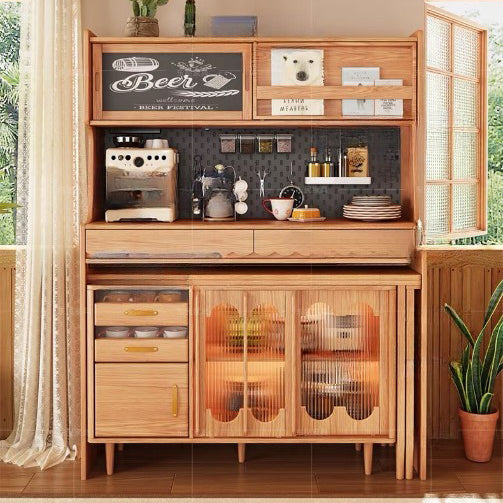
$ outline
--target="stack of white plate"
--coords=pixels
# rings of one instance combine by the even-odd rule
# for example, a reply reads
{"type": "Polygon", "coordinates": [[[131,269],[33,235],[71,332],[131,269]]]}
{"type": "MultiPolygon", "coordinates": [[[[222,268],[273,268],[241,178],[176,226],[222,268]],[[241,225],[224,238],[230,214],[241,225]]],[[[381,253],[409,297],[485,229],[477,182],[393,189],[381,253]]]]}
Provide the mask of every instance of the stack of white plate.
{"type": "Polygon", "coordinates": [[[391,198],[390,196],[382,195],[378,196],[354,196],[351,203],[351,204],[343,206],[343,214],[345,218],[368,221],[372,221],[393,220],[401,218],[401,205],[392,205],[391,198]]]}

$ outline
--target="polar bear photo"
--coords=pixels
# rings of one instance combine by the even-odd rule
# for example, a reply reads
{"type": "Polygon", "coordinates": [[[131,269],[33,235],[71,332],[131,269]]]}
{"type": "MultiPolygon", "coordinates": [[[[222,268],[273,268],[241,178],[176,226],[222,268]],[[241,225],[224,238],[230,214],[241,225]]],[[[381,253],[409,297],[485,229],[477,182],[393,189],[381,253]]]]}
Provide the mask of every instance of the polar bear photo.
{"type": "MultiPolygon", "coordinates": [[[[286,49],[271,49],[271,85],[296,86],[324,86],[324,50],[296,49],[286,49]]],[[[276,99],[272,100],[272,115],[324,115],[324,100],[320,99],[302,99],[276,99]]]]}
{"type": "Polygon", "coordinates": [[[283,73],[285,85],[318,86],[323,85],[323,52],[316,50],[297,50],[289,54],[283,54],[283,73]]]}

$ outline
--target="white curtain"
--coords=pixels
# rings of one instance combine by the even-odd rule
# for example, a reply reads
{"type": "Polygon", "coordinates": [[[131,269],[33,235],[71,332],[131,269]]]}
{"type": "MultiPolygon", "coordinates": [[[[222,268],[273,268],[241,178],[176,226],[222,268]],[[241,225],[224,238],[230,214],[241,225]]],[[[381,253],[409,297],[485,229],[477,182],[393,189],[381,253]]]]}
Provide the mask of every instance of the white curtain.
{"type": "Polygon", "coordinates": [[[80,216],[85,210],[82,198],[85,186],[84,167],[83,118],[81,103],[82,91],[80,0],[23,0],[21,17],[19,166],[18,173],[18,201],[21,207],[17,215],[17,241],[26,245],[25,253],[18,253],[17,266],[15,333],[15,394],[16,420],[14,430],[7,440],[0,443],[0,460],[24,466],[50,467],[68,458],[74,458],[80,434],[79,367],[79,232],[80,216]]]}

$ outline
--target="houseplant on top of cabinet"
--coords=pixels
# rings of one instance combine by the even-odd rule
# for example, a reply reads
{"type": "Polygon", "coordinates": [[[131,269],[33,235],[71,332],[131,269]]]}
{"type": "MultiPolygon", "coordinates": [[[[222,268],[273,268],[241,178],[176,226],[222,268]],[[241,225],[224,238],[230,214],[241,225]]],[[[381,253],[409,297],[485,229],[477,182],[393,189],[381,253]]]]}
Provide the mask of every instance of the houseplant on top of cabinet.
{"type": "Polygon", "coordinates": [[[485,354],[481,356],[481,350],[484,333],[503,296],[503,280],[496,288],[491,297],[485,314],[482,329],[475,340],[469,329],[454,309],[446,303],[444,307],[468,342],[461,356],[461,361],[454,361],[449,364],[451,376],[459,395],[461,403],[459,413],[466,457],[470,460],[480,462],[488,462],[491,458],[496,426],[500,411],[490,409],[493,396],[496,377],[503,369],[503,315],[498,319],[491,334],[485,354]]]}
{"type": "Polygon", "coordinates": [[[158,21],[155,17],[157,7],[167,4],[169,0],[131,0],[132,6],[133,16],[128,18],[125,31],[127,36],[138,37],[155,37],[159,36],[159,30],[158,21]]]}

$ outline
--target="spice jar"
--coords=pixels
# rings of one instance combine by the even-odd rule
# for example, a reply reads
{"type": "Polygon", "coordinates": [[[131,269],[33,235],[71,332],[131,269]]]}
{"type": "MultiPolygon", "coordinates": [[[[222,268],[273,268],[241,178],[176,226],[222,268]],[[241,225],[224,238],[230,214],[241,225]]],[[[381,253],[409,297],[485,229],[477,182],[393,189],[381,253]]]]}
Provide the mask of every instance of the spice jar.
{"type": "Polygon", "coordinates": [[[251,154],[253,154],[255,149],[254,146],[255,140],[255,136],[253,135],[241,135],[239,136],[240,148],[240,153],[251,154]]]}
{"type": "Polygon", "coordinates": [[[258,135],[257,137],[258,151],[260,153],[272,153],[273,151],[273,146],[274,136],[272,135],[258,135]]]}
{"type": "Polygon", "coordinates": [[[286,135],[276,135],[276,149],[277,153],[291,153],[292,149],[292,135],[288,135],[284,134],[286,135]]]}
{"type": "Polygon", "coordinates": [[[225,135],[220,135],[220,152],[223,153],[235,153],[236,151],[236,140],[237,136],[232,134],[223,134],[225,135]]]}

